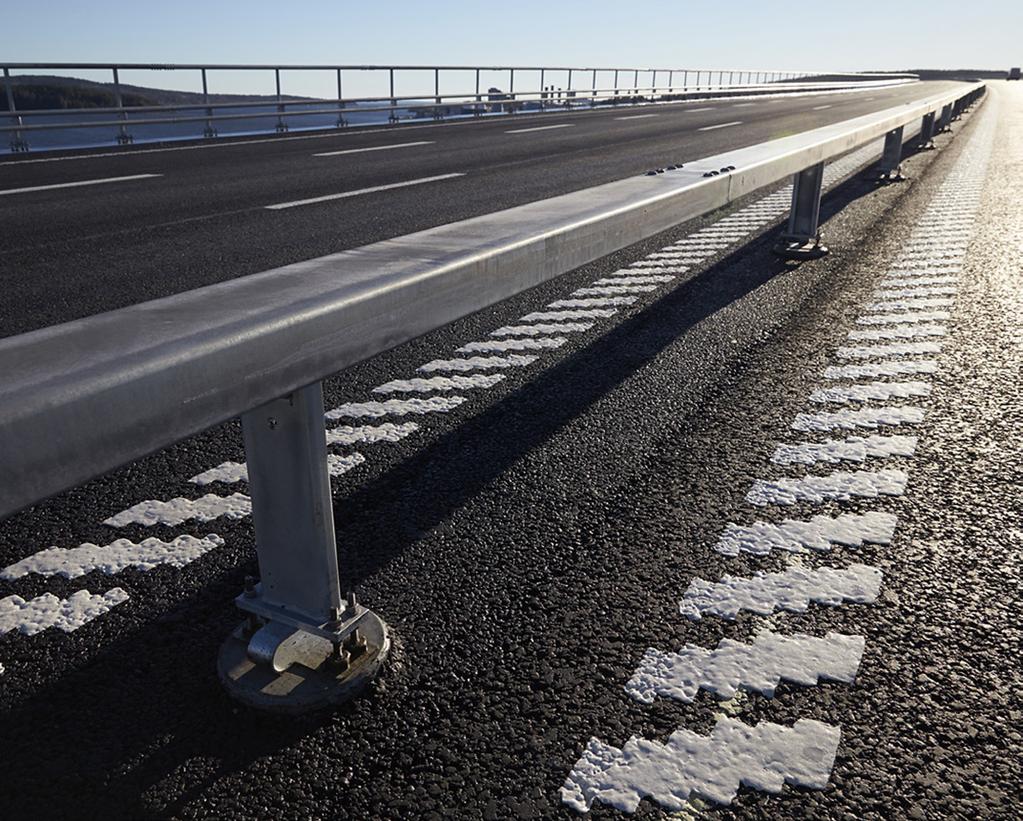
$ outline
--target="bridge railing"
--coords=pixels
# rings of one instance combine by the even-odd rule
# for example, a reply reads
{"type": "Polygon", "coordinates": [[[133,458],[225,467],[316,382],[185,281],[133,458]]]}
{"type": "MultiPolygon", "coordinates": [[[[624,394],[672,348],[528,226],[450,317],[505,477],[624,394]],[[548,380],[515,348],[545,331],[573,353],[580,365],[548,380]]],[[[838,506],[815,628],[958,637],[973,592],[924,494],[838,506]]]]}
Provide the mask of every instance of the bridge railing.
{"type": "Polygon", "coordinates": [[[11,151],[29,151],[31,132],[77,129],[116,129],[115,142],[126,145],[134,141],[133,128],[204,123],[201,136],[211,139],[218,135],[217,124],[272,120],[275,124],[261,129],[287,132],[293,122],[315,117],[333,116],[336,127],[345,127],[354,115],[377,114],[393,123],[405,116],[437,118],[567,110],[572,108],[665,101],[720,95],[777,93],[836,90],[856,85],[882,86],[915,81],[917,75],[894,73],[844,73],[771,70],[433,66],[359,66],[10,63],[2,66],[8,122],[0,127],[0,131],[9,134],[11,151]],[[115,105],[85,108],[18,109],[15,90],[19,85],[17,72],[41,70],[108,72],[115,105]],[[197,72],[202,91],[194,101],[155,105],[126,105],[121,73],[125,71],[168,71],[197,72]],[[211,73],[236,72],[273,72],[274,87],[270,94],[229,101],[211,99],[209,81],[211,73]],[[298,98],[282,90],[282,72],[330,72],[336,82],[336,96],[298,98]],[[345,96],[345,80],[358,72],[385,78],[387,92],[371,96],[345,96]],[[403,76],[421,78],[423,73],[432,74],[432,88],[417,89],[414,93],[398,93],[396,89],[403,76]],[[474,89],[452,91],[445,88],[450,75],[475,77],[474,89]],[[507,79],[507,90],[481,87],[484,76],[497,73],[507,79]],[[524,73],[538,86],[521,88],[524,73]]]}
{"type": "MultiPolygon", "coordinates": [[[[883,172],[897,173],[904,138],[918,127],[922,144],[985,91],[975,83],[846,121],[699,160],[663,172],[626,179],[0,340],[0,518],[218,424],[241,416],[261,580],[236,600],[251,620],[234,637],[220,673],[230,687],[256,680],[262,694],[292,659],[308,657],[310,642],[331,648],[354,647],[364,658],[379,658],[387,633],[372,613],[342,596],[329,488],[321,380],[381,352],[792,176],[795,182],[789,223],[782,238],[782,251],[819,251],[817,220],[824,162],[884,137],[883,172]],[[365,634],[377,656],[365,652],[365,634]]],[[[274,703],[273,697],[253,697],[255,703],[274,703]]]]}

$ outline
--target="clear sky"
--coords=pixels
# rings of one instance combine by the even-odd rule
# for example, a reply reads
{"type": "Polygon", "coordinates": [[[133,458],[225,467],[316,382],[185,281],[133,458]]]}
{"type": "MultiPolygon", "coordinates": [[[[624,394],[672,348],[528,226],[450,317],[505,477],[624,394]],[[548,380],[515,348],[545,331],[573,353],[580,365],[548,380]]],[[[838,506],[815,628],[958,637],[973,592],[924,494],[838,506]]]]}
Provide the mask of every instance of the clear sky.
{"type": "MultiPolygon", "coordinates": [[[[807,3],[743,0],[719,2],[505,0],[501,2],[369,0],[160,0],[12,0],[6,3],[0,27],[0,60],[15,62],[104,62],[533,65],[774,68],[843,70],[963,67],[1001,69],[1023,64],[1023,2],[1019,0],[867,0],[807,3]]],[[[221,75],[211,78],[212,90],[239,92],[273,91],[266,75],[221,75]]],[[[128,83],[194,89],[195,75],[139,73],[122,78],[128,83]]],[[[287,76],[284,92],[330,94],[330,77],[287,76]]],[[[365,92],[370,79],[352,75],[345,94],[365,92]]],[[[406,77],[406,89],[417,92],[429,87],[427,77],[406,77]]],[[[502,84],[496,75],[483,82],[502,84]]]]}

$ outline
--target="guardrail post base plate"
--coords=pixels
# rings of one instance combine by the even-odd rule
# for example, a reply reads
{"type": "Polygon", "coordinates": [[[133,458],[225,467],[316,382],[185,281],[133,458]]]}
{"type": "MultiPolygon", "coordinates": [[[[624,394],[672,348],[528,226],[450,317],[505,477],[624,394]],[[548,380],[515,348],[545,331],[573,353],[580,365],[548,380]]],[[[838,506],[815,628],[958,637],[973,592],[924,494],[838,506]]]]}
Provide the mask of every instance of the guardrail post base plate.
{"type": "Polygon", "coordinates": [[[254,708],[275,712],[295,714],[333,707],[353,698],[366,688],[378,674],[389,653],[390,641],[385,623],[371,611],[363,609],[357,632],[353,631],[346,642],[338,646],[326,639],[295,628],[281,628],[277,622],[268,622],[253,633],[251,621],[241,624],[222,645],[218,660],[218,674],[227,691],[237,700],[254,708]],[[269,661],[253,660],[253,643],[268,629],[271,634],[266,646],[272,653],[269,661]]]}
{"type": "Polygon", "coordinates": [[[901,172],[901,156],[904,133],[904,127],[900,127],[886,133],[883,154],[880,163],[880,171],[879,182],[897,182],[905,179],[901,172]]]}
{"type": "Polygon", "coordinates": [[[248,617],[221,648],[218,673],[230,693],[251,706],[287,712],[299,712],[339,703],[351,697],[371,680],[388,654],[389,644],[386,626],[375,614],[358,604],[350,592],[346,605],[341,593],[324,422],[322,386],[317,382],[245,413],[241,417],[261,583],[249,583],[235,603],[248,617]]]}
{"type": "Polygon", "coordinates": [[[19,138],[15,138],[10,141],[9,146],[12,153],[27,153],[29,150],[29,145],[26,140],[19,138]]]}

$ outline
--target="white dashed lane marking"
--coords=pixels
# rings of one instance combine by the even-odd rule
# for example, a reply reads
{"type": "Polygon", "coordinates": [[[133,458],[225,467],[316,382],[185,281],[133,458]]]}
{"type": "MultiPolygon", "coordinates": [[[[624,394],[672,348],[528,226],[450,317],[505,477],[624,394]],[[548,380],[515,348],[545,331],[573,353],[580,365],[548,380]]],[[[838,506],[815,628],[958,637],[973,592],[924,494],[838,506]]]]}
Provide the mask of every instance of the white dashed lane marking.
{"type": "Polygon", "coordinates": [[[38,186],[25,187],[10,189],[0,189],[0,196],[35,192],[59,189],[65,189],[147,179],[162,177],[162,174],[139,174],[71,182],[38,186]]]}
{"type": "Polygon", "coordinates": [[[734,121],[730,122],[707,126],[696,129],[701,132],[708,131],[730,127],[742,124],[742,121],[734,121]]]}
{"type": "Polygon", "coordinates": [[[508,130],[504,132],[508,134],[518,134],[542,131],[572,127],[576,124],[573,123],[563,123],[559,124],[508,130]]]}
{"type": "Polygon", "coordinates": [[[332,201],[386,191],[399,188],[414,186],[466,176],[463,172],[450,173],[360,189],[287,202],[278,203],[264,206],[266,210],[280,210],[332,201]]]}

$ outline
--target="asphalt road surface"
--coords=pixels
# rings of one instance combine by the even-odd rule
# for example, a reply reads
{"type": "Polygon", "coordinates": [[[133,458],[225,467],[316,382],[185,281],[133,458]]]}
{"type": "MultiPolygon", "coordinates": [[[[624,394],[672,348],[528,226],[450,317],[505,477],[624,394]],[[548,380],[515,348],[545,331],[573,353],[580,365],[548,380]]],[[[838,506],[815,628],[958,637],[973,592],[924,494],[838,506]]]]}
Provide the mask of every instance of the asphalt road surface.
{"type": "Polygon", "coordinates": [[[343,580],[392,627],[395,651],[373,691],[337,712],[300,719],[271,718],[234,704],[216,681],[216,650],[239,618],[230,601],[256,567],[250,519],[220,514],[244,482],[196,485],[189,478],[243,455],[236,425],[227,425],[10,518],[0,528],[0,675],[1,805],[12,818],[571,818],[590,805],[592,817],[857,818],[1008,818],[1017,813],[1021,769],[1021,423],[1023,172],[1023,89],[995,82],[985,102],[905,164],[906,182],[878,187],[868,171],[847,177],[871,157],[867,150],[833,164],[823,209],[830,256],[798,265],[780,264],[768,250],[785,205],[784,188],[650,240],[362,364],[325,384],[335,455],[348,459],[333,484],[343,580]],[[209,522],[158,502],[214,494],[209,522]],[[398,381],[437,376],[468,381],[424,384],[398,381]]]}
{"type": "Polygon", "coordinates": [[[0,285],[7,297],[0,306],[1,337],[533,201],[854,117],[954,87],[950,82],[928,82],[890,89],[785,98],[711,101],[369,130],[234,142],[209,146],[78,153],[63,160],[32,156],[0,163],[0,285]],[[345,198],[305,203],[342,193],[345,198]]]}

